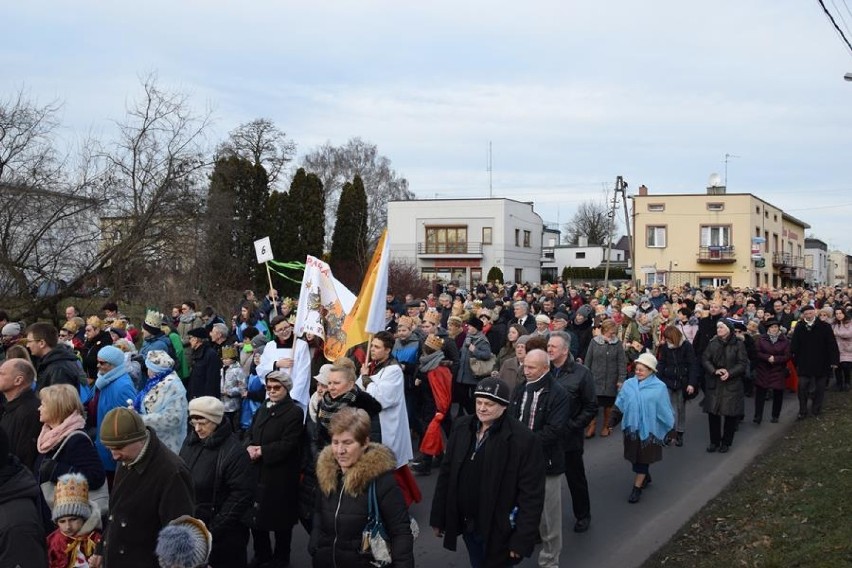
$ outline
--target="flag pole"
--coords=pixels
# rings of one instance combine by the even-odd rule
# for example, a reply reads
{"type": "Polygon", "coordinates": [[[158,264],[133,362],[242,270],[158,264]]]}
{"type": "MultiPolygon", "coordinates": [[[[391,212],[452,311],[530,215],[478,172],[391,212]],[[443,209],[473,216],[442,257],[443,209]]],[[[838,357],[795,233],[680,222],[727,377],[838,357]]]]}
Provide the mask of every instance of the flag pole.
{"type": "MultiPolygon", "coordinates": [[[[263,264],[265,265],[268,278],[270,292],[273,288],[273,286],[271,278],[271,274],[268,261],[263,264]]],[[[275,298],[272,298],[272,303],[274,312],[277,317],[278,311],[277,306],[275,302],[275,298]]]]}

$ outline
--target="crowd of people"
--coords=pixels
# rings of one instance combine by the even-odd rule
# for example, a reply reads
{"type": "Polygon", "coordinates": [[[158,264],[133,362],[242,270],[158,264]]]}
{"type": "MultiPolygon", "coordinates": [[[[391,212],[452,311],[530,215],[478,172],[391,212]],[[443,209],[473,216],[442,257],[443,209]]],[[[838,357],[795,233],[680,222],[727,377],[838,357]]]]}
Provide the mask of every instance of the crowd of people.
{"type": "Polygon", "coordinates": [[[369,566],[383,555],[395,566],[414,566],[413,543],[420,530],[407,508],[423,500],[416,477],[438,475],[428,523],[447,549],[455,550],[460,536],[472,566],[509,566],[537,552],[540,567],[559,566],[563,532],[562,477],[570,490],[575,533],[587,532],[593,519],[583,454],[586,439],[622,431],[624,457],[634,472],[626,501],[637,504],[651,480],[650,466],[687,442],[685,417],[693,399],[707,416],[707,433],[689,433],[711,453],[728,454],[744,418],[760,426],[770,400],[770,423],[780,421],[785,390],[797,393],[798,419],[820,418],[827,389],[849,391],[852,372],[852,288],[784,289],[603,288],[590,286],[478,284],[470,293],[451,281],[423,298],[388,293],[385,328],[335,361],[325,361],[322,336],[295,335],[295,303],[271,290],[262,299],[247,290],[231,317],[188,301],[131,322],[112,301],[86,318],[70,305],[61,326],[13,321],[0,309],[0,565],[122,567],[276,567],[289,565],[293,530],[300,523],[308,533],[313,566],[369,566]],[[307,382],[293,368],[301,341],[311,365],[307,382]]]}

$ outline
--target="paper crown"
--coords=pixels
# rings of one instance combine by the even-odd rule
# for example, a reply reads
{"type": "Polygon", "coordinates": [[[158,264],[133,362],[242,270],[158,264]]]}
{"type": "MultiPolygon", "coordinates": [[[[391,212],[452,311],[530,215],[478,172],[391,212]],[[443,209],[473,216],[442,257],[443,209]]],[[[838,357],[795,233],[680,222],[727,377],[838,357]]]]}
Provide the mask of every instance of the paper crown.
{"type": "Polygon", "coordinates": [[[444,342],[443,339],[433,334],[427,336],[425,341],[425,345],[437,351],[442,350],[444,342]]]}
{"type": "Polygon", "coordinates": [[[435,310],[427,310],[423,315],[423,320],[431,323],[435,325],[440,326],[441,320],[441,314],[435,310]]]}
{"type": "Polygon", "coordinates": [[[162,323],[163,319],[163,315],[158,311],[149,309],[146,313],[144,324],[156,329],[159,329],[162,323]]]}
{"type": "Polygon", "coordinates": [[[77,473],[61,475],[56,482],[54,498],[54,505],[51,519],[55,521],[63,517],[72,516],[88,519],[91,514],[91,508],[89,504],[89,497],[88,484],[84,475],[77,473]]]}

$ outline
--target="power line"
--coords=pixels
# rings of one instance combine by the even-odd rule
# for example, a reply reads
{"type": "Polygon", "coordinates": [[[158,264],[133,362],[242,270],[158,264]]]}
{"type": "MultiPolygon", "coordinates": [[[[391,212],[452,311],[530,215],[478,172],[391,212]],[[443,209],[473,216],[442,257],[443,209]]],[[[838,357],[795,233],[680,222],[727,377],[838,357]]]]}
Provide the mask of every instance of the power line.
{"type": "Polygon", "coordinates": [[[842,11],[839,9],[835,0],[831,0],[832,5],[844,27],[847,33],[851,33],[848,23],[847,23],[842,11]]]}
{"type": "Polygon", "coordinates": [[[823,0],[817,0],[820,5],[838,33],[841,37],[851,52],[852,52],[852,44],[847,38],[842,29],[839,27],[834,18],[823,2],[823,0]]]}

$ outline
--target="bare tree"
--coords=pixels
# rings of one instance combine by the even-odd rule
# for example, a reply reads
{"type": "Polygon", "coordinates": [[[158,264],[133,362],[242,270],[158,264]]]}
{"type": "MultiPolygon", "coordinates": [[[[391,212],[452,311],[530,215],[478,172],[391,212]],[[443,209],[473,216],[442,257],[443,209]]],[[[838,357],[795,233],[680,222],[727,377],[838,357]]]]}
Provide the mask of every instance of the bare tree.
{"type": "Polygon", "coordinates": [[[576,212],[569,222],[564,226],[568,243],[577,245],[580,237],[586,237],[589,245],[606,245],[609,236],[615,234],[615,225],[614,220],[610,218],[608,209],[605,203],[590,201],[583,201],[576,212]]]}
{"type": "Polygon", "coordinates": [[[234,155],[247,160],[256,165],[263,165],[269,179],[270,186],[274,186],[284,168],[294,158],[296,151],[296,144],[269,119],[259,118],[241,125],[231,132],[228,140],[221,144],[217,151],[219,157],[234,155]]]}
{"type": "Polygon", "coordinates": [[[392,200],[405,200],[414,198],[414,194],[409,190],[407,180],[397,174],[388,158],[379,154],[377,146],[357,137],[349,140],[345,145],[337,147],[327,143],[306,155],[303,159],[303,166],[308,172],[316,174],[322,182],[325,193],[326,213],[326,249],[330,249],[337,208],[343,184],[359,175],[363,180],[368,202],[368,243],[375,243],[387,223],[387,203],[392,200]]]}

